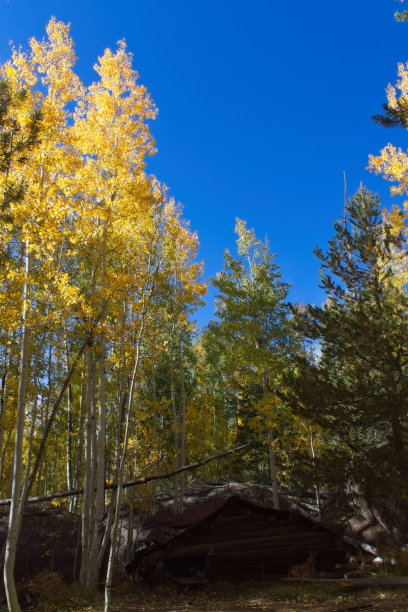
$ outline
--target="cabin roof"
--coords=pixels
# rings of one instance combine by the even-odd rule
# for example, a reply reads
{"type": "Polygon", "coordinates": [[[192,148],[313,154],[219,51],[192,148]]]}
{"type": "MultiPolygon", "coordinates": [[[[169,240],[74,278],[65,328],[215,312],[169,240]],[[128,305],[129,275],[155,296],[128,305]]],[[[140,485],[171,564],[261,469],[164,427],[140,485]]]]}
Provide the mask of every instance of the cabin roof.
{"type": "Polygon", "coordinates": [[[201,522],[217,515],[227,508],[245,507],[248,511],[248,517],[253,512],[261,513],[281,519],[289,520],[291,516],[302,516],[304,521],[330,531],[340,536],[344,534],[343,528],[339,525],[332,522],[319,520],[298,510],[279,510],[259,505],[235,495],[228,498],[214,497],[196,506],[184,510],[180,515],[167,511],[163,511],[146,518],[142,526],[142,538],[149,538],[157,543],[165,544],[190,528],[194,527],[201,522]]]}

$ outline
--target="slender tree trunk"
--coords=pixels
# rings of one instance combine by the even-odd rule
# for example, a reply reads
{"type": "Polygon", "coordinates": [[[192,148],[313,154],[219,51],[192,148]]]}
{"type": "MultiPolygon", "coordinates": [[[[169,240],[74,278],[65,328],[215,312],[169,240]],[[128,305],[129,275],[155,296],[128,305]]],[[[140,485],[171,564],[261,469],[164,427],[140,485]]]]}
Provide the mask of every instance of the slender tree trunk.
{"type": "MultiPolygon", "coordinates": [[[[115,447],[114,464],[112,478],[114,482],[118,482],[118,477],[120,465],[120,447],[122,426],[127,399],[128,395],[125,388],[126,353],[123,350],[121,371],[119,375],[118,388],[118,394],[117,396],[118,402],[116,414],[116,426],[115,447]]],[[[116,505],[116,491],[112,491],[110,503],[108,509],[108,514],[106,520],[105,529],[98,556],[98,572],[100,573],[105,554],[111,537],[112,525],[114,517],[114,512],[116,505]]]]}
{"type": "Polygon", "coordinates": [[[29,477],[31,466],[32,454],[32,450],[35,432],[35,428],[37,420],[38,406],[38,355],[37,353],[35,360],[33,371],[34,389],[34,394],[32,408],[32,421],[30,431],[28,447],[27,451],[26,468],[24,482],[22,490],[22,499],[24,504],[25,504],[27,492],[27,488],[29,484],[29,477]]]}
{"type": "MultiPolygon", "coordinates": [[[[45,426],[44,402],[44,400],[43,396],[41,399],[40,416],[40,427],[42,434],[44,436],[45,426]]],[[[36,492],[37,496],[40,495],[41,489],[42,472],[43,468],[43,461],[41,461],[40,466],[39,464],[37,479],[36,492]]]]}
{"type": "MultiPolygon", "coordinates": [[[[268,453],[270,477],[272,488],[273,500],[274,508],[279,510],[280,506],[279,500],[278,485],[275,455],[273,429],[272,425],[273,423],[273,417],[271,412],[266,417],[266,424],[268,440],[268,453]]],[[[264,371],[262,375],[263,396],[263,400],[266,408],[269,409],[270,403],[270,392],[269,377],[267,371],[264,371]]]]}
{"type": "Polygon", "coordinates": [[[271,430],[269,434],[268,452],[269,460],[270,477],[271,481],[273,498],[273,504],[275,509],[279,510],[280,506],[279,500],[278,485],[276,469],[275,454],[273,444],[273,435],[271,430]]]}
{"type": "MultiPolygon", "coordinates": [[[[45,457],[46,444],[54,422],[66,390],[73,374],[75,370],[76,366],[82,355],[86,345],[86,341],[84,341],[77,353],[68,373],[62,385],[58,396],[53,405],[52,411],[44,425],[42,439],[39,447],[34,465],[29,478],[28,496],[30,492],[45,457]]],[[[44,470],[45,474],[46,476],[46,470],[44,470]]]]}
{"type": "MultiPolygon", "coordinates": [[[[181,462],[180,467],[184,467],[186,464],[186,398],[185,385],[183,361],[183,346],[182,333],[180,328],[179,335],[179,343],[178,347],[179,355],[179,376],[180,380],[181,402],[181,462]]],[[[179,512],[182,512],[184,508],[185,480],[185,474],[184,472],[180,474],[180,501],[179,512]]]]}
{"type": "Polygon", "coordinates": [[[101,339],[100,348],[100,354],[98,362],[99,370],[99,408],[97,429],[96,452],[96,480],[94,526],[93,536],[89,558],[89,571],[87,581],[88,588],[96,588],[98,579],[97,571],[98,557],[102,536],[103,518],[104,520],[105,492],[104,488],[105,482],[105,449],[106,427],[106,389],[105,366],[105,342],[101,339]]]}
{"type": "Polygon", "coordinates": [[[92,455],[95,450],[94,443],[95,420],[94,403],[94,391],[95,383],[94,378],[93,341],[91,340],[86,350],[87,385],[86,388],[86,416],[85,439],[85,463],[83,504],[82,509],[81,536],[82,554],[81,558],[80,581],[82,585],[86,585],[88,580],[90,547],[92,542],[93,528],[91,521],[92,509],[94,498],[94,475],[93,466],[94,460],[92,455]]]}
{"type": "MultiPolygon", "coordinates": [[[[4,436],[4,430],[5,420],[7,412],[8,396],[8,377],[10,369],[11,361],[11,351],[9,348],[6,355],[4,367],[3,374],[0,381],[0,456],[2,451],[4,436]]],[[[0,478],[0,489],[1,487],[2,481],[0,478]]]]}
{"type": "MultiPolygon", "coordinates": [[[[96,433],[95,378],[94,349],[94,334],[90,320],[88,331],[88,343],[86,349],[86,370],[87,374],[86,391],[86,415],[85,438],[84,477],[84,492],[82,510],[81,533],[81,556],[80,583],[85,587],[88,583],[90,567],[89,562],[93,538],[94,528],[93,520],[95,508],[95,503],[96,457],[96,433]]],[[[90,305],[94,308],[94,301],[96,285],[97,261],[96,247],[94,246],[92,256],[92,265],[90,295],[90,305]]]]}
{"type": "Polygon", "coordinates": [[[38,375],[37,371],[38,367],[38,354],[35,360],[33,376],[34,382],[34,395],[32,409],[32,421],[31,425],[27,453],[25,475],[22,486],[21,498],[18,517],[18,532],[20,532],[22,517],[24,508],[28,494],[30,469],[31,469],[32,450],[35,432],[35,427],[37,418],[38,402],[38,375]]]}
{"type": "MultiPolygon", "coordinates": [[[[84,447],[84,418],[83,411],[85,387],[84,382],[84,373],[85,363],[83,358],[83,365],[81,375],[81,379],[79,403],[79,411],[78,434],[78,440],[76,452],[74,487],[78,489],[82,473],[83,445],[84,447]]],[[[76,496],[70,499],[70,512],[77,512],[78,508],[78,497],[76,496]]]]}
{"type": "Polygon", "coordinates": [[[126,561],[130,561],[132,557],[133,538],[134,520],[133,514],[134,510],[134,492],[133,490],[128,493],[129,501],[129,506],[128,529],[128,533],[126,551],[126,561]]]}
{"type": "Polygon", "coordinates": [[[0,486],[2,489],[4,476],[5,459],[9,448],[11,436],[12,434],[12,429],[10,428],[7,434],[6,440],[3,447],[1,456],[0,475],[0,486]]]}
{"type": "Polygon", "coordinates": [[[130,428],[132,411],[133,397],[138,370],[140,357],[140,346],[143,329],[142,325],[137,343],[136,352],[136,357],[133,370],[130,387],[126,415],[125,435],[124,436],[123,447],[118,475],[118,483],[115,507],[115,511],[111,535],[111,543],[105,587],[105,601],[104,612],[109,612],[112,592],[113,566],[117,548],[118,532],[120,516],[120,509],[122,494],[124,469],[127,457],[130,428]]]}
{"type": "MultiPolygon", "coordinates": [[[[174,469],[177,470],[179,466],[179,436],[178,419],[176,401],[175,384],[174,361],[174,323],[173,323],[170,342],[170,373],[171,395],[171,399],[173,418],[174,442],[174,469]]],[[[179,514],[181,505],[180,499],[179,475],[177,475],[174,480],[175,491],[174,500],[174,512],[179,514]]]]}
{"type": "MultiPolygon", "coordinates": [[[[67,391],[67,422],[66,445],[66,472],[67,484],[68,488],[73,488],[73,472],[72,443],[73,433],[72,410],[72,386],[70,382],[67,391]]],[[[66,361],[66,375],[69,370],[69,355],[68,342],[66,337],[65,339],[66,361]]]]}
{"type": "MultiPolygon", "coordinates": [[[[316,503],[318,514],[318,518],[321,519],[321,501],[320,490],[319,485],[315,477],[314,479],[316,483],[314,486],[316,498],[316,503]]],[[[312,459],[313,470],[315,470],[316,458],[313,431],[311,426],[309,426],[310,438],[310,447],[311,451],[312,459]]]]}
{"type": "MultiPolygon", "coordinates": [[[[152,367],[152,389],[153,411],[153,442],[155,457],[153,472],[158,474],[158,418],[156,405],[157,399],[156,374],[156,366],[153,362],[152,367]]],[[[157,481],[152,481],[151,496],[151,513],[154,514],[156,510],[157,500],[157,481]]]]}
{"type": "Polygon", "coordinates": [[[101,543],[104,516],[105,502],[105,454],[106,432],[106,374],[105,370],[106,360],[106,343],[104,327],[106,316],[107,303],[104,294],[106,286],[106,270],[107,266],[106,259],[107,228],[105,223],[102,237],[101,260],[101,286],[102,294],[100,310],[100,333],[98,366],[99,388],[99,407],[96,437],[95,460],[96,460],[95,473],[95,482],[96,486],[95,497],[95,510],[92,542],[90,542],[91,548],[89,558],[89,565],[87,581],[87,587],[93,589],[97,587],[98,577],[98,555],[101,543]]]}
{"type": "Polygon", "coordinates": [[[23,461],[23,446],[25,423],[25,415],[26,393],[28,377],[29,349],[29,330],[28,321],[29,305],[28,296],[29,288],[28,284],[29,278],[29,244],[26,240],[24,257],[25,277],[23,293],[22,336],[20,364],[20,372],[17,403],[17,418],[15,438],[11,500],[4,566],[4,583],[8,605],[10,612],[20,612],[20,606],[18,600],[14,578],[14,570],[18,536],[19,532],[19,523],[21,496],[21,484],[23,461]]]}

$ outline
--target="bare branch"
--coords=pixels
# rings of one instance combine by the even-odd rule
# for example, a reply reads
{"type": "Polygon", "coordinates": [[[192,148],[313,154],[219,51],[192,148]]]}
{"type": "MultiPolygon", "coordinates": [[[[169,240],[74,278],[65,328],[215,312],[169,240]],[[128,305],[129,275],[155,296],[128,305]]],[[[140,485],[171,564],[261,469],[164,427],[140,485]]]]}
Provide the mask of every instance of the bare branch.
{"type": "MultiPolygon", "coordinates": [[[[249,447],[249,443],[233,449],[229,449],[220,453],[211,456],[207,458],[169,472],[150,475],[131,480],[122,484],[123,488],[145,484],[151,481],[169,478],[185,471],[194,469],[218,459],[234,453],[241,452],[249,447]]],[[[79,495],[83,494],[84,490],[83,488],[77,489],[56,492],[39,496],[31,497],[27,498],[26,503],[36,503],[67,497],[74,495],[79,495]]],[[[114,489],[118,488],[118,483],[105,484],[105,490],[114,489]]],[[[0,502],[0,506],[5,506],[10,504],[11,499],[2,499],[0,502]]]]}

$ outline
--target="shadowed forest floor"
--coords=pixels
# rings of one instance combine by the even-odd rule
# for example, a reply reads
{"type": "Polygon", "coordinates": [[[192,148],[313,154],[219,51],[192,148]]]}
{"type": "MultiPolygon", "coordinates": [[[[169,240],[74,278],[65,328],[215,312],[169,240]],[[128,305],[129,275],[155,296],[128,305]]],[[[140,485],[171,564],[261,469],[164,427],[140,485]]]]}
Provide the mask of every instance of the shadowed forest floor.
{"type": "MultiPolygon", "coordinates": [[[[113,599],[112,612],[230,612],[258,611],[281,612],[302,612],[307,609],[316,612],[339,612],[367,610],[390,612],[408,612],[408,597],[407,588],[401,587],[373,588],[349,591],[336,585],[273,584],[265,585],[250,584],[246,585],[235,585],[219,583],[207,587],[201,591],[193,593],[182,593],[173,588],[163,587],[154,588],[128,585],[116,591],[113,599]]],[[[72,593],[61,600],[54,602],[45,602],[36,609],[40,612],[101,612],[103,608],[103,599],[102,594],[92,598],[85,593],[72,593]]]]}

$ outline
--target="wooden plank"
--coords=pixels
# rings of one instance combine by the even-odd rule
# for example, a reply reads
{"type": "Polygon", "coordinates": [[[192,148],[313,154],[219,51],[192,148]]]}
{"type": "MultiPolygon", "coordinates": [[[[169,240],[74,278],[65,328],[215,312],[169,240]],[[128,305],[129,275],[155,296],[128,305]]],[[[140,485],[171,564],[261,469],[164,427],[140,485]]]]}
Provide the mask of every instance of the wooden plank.
{"type": "Polygon", "coordinates": [[[215,542],[211,544],[184,546],[179,542],[171,548],[169,547],[163,550],[158,551],[149,556],[162,559],[176,559],[200,557],[218,553],[229,555],[233,558],[244,554],[250,557],[251,553],[256,559],[256,555],[277,556],[284,554],[286,552],[295,551],[303,548],[317,550],[323,545],[323,549],[328,549],[332,543],[331,535],[323,532],[320,534],[315,534],[311,539],[309,534],[297,534],[295,539],[291,542],[288,542],[288,538],[281,536],[274,538],[268,538],[269,542],[255,542],[251,539],[245,547],[243,543],[237,542],[232,546],[230,542],[215,542]]]}
{"type": "Polygon", "coordinates": [[[334,542],[336,538],[331,533],[323,531],[317,532],[305,532],[280,535],[268,537],[252,538],[230,541],[220,541],[214,537],[214,540],[204,544],[195,544],[194,538],[191,544],[186,546],[186,542],[180,539],[172,543],[172,549],[186,550],[187,554],[190,550],[191,555],[200,554],[204,555],[213,552],[260,549],[282,547],[287,547],[303,545],[307,545],[311,546],[324,543],[330,543],[334,542]]]}
{"type": "MultiPolygon", "coordinates": [[[[272,550],[271,549],[248,551],[240,551],[219,553],[215,553],[207,557],[208,564],[219,564],[219,565],[247,563],[265,562],[272,563],[287,563],[291,565],[305,563],[309,557],[311,550],[308,545],[303,547],[291,547],[272,550]]],[[[326,551],[325,545],[323,544],[313,548],[313,552],[315,552],[318,558],[319,554],[326,551]]]]}
{"type": "Polygon", "coordinates": [[[293,566],[307,561],[309,555],[306,553],[303,559],[299,558],[291,559],[269,559],[265,558],[251,559],[249,563],[247,559],[242,559],[235,562],[223,561],[219,560],[215,562],[210,561],[206,567],[206,572],[214,573],[215,572],[237,572],[252,573],[256,574],[262,571],[267,572],[276,572],[287,573],[293,566]]]}
{"type": "Polygon", "coordinates": [[[213,521],[213,529],[234,529],[239,528],[241,525],[246,526],[249,522],[254,525],[262,525],[266,526],[267,522],[264,516],[257,516],[252,514],[250,515],[245,515],[233,516],[222,518],[216,517],[213,521]]]}
{"type": "Polygon", "coordinates": [[[268,526],[260,528],[252,528],[252,526],[245,530],[239,532],[235,530],[231,532],[227,532],[223,530],[213,530],[210,534],[206,533],[202,535],[191,534],[191,540],[198,544],[210,543],[216,541],[227,541],[232,542],[237,541],[241,541],[249,539],[263,539],[280,535],[290,535],[304,532],[310,533],[312,532],[306,530],[304,525],[286,525],[279,527],[271,528],[268,526]]]}

